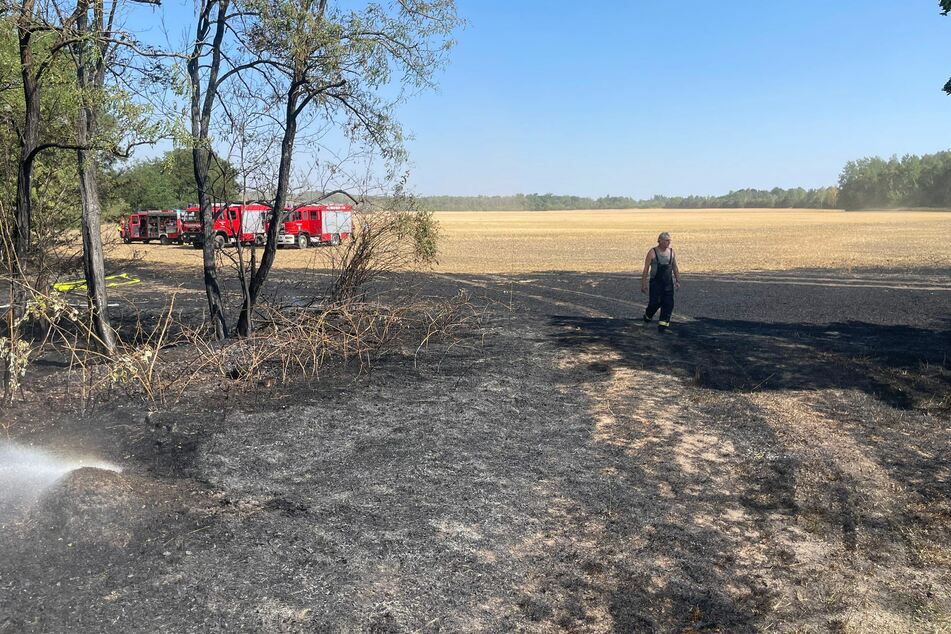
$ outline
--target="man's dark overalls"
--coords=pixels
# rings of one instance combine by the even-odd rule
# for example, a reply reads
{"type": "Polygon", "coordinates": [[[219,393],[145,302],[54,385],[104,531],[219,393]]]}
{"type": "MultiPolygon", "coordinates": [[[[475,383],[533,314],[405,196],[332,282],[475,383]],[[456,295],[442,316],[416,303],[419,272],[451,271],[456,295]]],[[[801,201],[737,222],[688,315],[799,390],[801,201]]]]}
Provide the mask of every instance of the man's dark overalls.
{"type": "Polygon", "coordinates": [[[655,275],[651,277],[649,287],[649,303],[645,311],[644,321],[649,321],[660,307],[660,315],[658,324],[659,330],[664,330],[669,326],[674,304],[674,287],[673,264],[674,254],[673,249],[669,249],[666,263],[662,262],[658,249],[654,248],[654,259],[651,265],[656,265],[655,275]]]}

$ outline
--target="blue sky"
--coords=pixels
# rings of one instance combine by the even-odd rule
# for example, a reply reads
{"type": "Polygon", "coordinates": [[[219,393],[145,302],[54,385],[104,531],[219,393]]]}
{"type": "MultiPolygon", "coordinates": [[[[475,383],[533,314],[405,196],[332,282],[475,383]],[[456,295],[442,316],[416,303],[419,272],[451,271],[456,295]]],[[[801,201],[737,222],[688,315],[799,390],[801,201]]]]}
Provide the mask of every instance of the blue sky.
{"type": "Polygon", "coordinates": [[[412,135],[413,184],[421,194],[508,194],[518,192],[549,192],[585,195],[711,194],[743,187],[810,187],[834,184],[844,162],[861,156],[933,152],[951,147],[951,99],[939,90],[951,73],[951,17],[940,17],[937,0],[826,0],[626,1],[458,0],[459,11],[470,23],[459,35],[450,66],[439,76],[440,90],[418,96],[400,109],[402,118],[412,135]]]}
{"type": "MultiPolygon", "coordinates": [[[[418,193],[463,195],[544,192],[585,195],[721,194],[733,189],[832,185],[846,161],[864,156],[931,152],[951,148],[951,98],[939,90],[951,74],[951,17],[940,16],[937,0],[677,0],[456,0],[468,26],[460,32],[450,65],[438,74],[439,90],[416,96],[398,111],[410,134],[411,183],[418,193]]],[[[194,13],[191,0],[166,0],[161,10],[147,10],[145,39],[160,38],[159,13],[164,14],[174,40],[184,39],[194,13]]]]}

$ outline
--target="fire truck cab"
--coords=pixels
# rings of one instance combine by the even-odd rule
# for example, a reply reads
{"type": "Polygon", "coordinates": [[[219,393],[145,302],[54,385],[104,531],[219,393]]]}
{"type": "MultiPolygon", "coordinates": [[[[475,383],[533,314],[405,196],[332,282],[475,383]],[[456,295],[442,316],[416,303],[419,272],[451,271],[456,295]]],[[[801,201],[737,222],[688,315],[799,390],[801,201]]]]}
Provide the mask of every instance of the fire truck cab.
{"type": "MultiPolygon", "coordinates": [[[[267,217],[270,211],[270,206],[260,203],[249,203],[244,205],[239,204],[219,205],[213,206],[214,226],[214,237],[216,245],[220,247],[239,241],[243,244],[265,244],[267,217]]],[[[186,211],[191,213],[194,219],[186,222],[186,233],[185,240],[192,243],[195,248],[202,248],[204,241],[204,236],[199,218],[199,210],[197,206],[189,207],[186,211]]]]}
{"type": "Polygon", "coordinates": [[[198,215],[198,208],[190,206],[181,212],[180,217],[182,228],[182,239],[184,243],[192,242],[194,235],[201,232],[201,224],[198,215]]]}
{"type": "Polygon", "coordinates": [[[153,240],[159,240],[164,246],[173,242],[182,243],[182,227],[178,212],[174,210],[147,210],[129,214],[120,225],[120,235],[126,244],[136,241],[147,243],[153,240]]]}
{"type": "Polygon", "coordinates": [[[293,246],[302,249],[314,245],[328,244],[334,246],[349,238],[352,232],[353,220],[352,206],[344,204],[304,204],[296,207],[288,212],[280,228],[278,245],[293,246]]]}

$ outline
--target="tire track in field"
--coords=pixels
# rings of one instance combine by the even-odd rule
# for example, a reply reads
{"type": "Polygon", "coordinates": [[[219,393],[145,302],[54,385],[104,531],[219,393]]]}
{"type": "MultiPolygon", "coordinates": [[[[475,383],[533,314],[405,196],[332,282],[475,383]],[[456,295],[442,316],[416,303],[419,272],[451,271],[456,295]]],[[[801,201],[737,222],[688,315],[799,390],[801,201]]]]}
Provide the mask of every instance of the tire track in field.
{"type": "MultiPolygon", "coordinates": [[[[556,299],[550,296],[528,293],[521,289],[518,294],[519,299],[528,299],[576,311],[585,316],[603,318],[612,317],[611,314],[580,304],[556,299]]],[[[509,291],[503,286],[514,286],[515,283],[495,276],[489,276],[490,281],[483,282],[442,274],[435,274],[438,277],[458,284],[462,284],[504,294],[509,291]]],[[[551,287],[537,286],[539,288],[561,292],[565,290],[551,287]]],[[[609,301],[619,301],[612,298],[589,294],[594,297],[609,301]]]]}
{"type": "MultiPolygon", "coordinates": [[[[723,282],[741,284],[757,284],[773,286],[809,286],[818,287],[879,289],[883,290],[951,292],[951,284],[941,284],[938,280],[916,281],[909,281],[899,284],[887,279],[869,279],[861,277],[844,278],[840,277],[823,277],[772,275],[740,275],[712,276],[700,274],[686,283],[723,282]]],[[[635,302],[615,297],[568,288],[540,284],[531,280],[510,280],[498,275],[486,276],[502,285],[517,285],[592,298],[614,304],[637,308],[641,308],[647,300],[635,302]]]]}
{"type": "MultiPolygon", "coordinates": [[[[909,324],[904,305],[911,301],[933,321],[948,313],[945,307],[951,299],[951,281],[945,283],[943,277],[887,272],[840,278],[832,271],[803,272],[797,271],[786,275],[781,272],[707,276],[700,274],[686,278],[684,285],[687,294],[678,295],[677,322],[688,322],[699,316],[760,321],[765,323],[795,321],[818,323],[853,320],[880,323],[909,324]],[[803,304],[804,297],[813,297],[818,304],[803,304]]],[[[637,319],[648,301],[646,296],[633,297],[631,286],[638,280],[617,274],[604,274],[605,287],[592,289],[592,281],[599,279],[597,273],[569,273],[567,279],[553,278],[543,273],[535,277],[498,274],[485,274],[476,279],[461,275],[441,274],[442,279],[491,291],[494,297],[503,296],[505,305],[518,304],[542,314],[552,314],[552,306],[566,314],[608,318],[637,319]]]]}
{"type": "Polygon", "coordinates": [[[853,280],[840,278],[836,280],[829,278],[795,278],[791,277],[745,276],[704,276],[696,278],[702,281],[745,284],[761,284],[775,286],[799,286],[845,288],[858,288],[892,290],[906,290],[940,292],[951,292],[951,285],[925,285],[919,282],[911,282],[904,284],[898,284],[861,279],[853,280]]]}

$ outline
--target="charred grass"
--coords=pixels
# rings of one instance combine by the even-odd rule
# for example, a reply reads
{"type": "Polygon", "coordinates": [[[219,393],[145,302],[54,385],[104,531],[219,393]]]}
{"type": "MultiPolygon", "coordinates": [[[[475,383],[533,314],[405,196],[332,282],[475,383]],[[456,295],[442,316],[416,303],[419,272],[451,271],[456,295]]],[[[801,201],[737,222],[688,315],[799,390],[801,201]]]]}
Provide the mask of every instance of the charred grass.
{"type": "MultiPolygon", "coordinates": [[[[461,631],[710,632],[947,631],[951,626],[951,485],[948,368],[933,330],[844,323],[811,330],[735,319],[700,319],[664,338],[628,319],[538,315],[494,303],[446,321],[437,309],[413,320],[369,361],[352,351],[282,383],[283,353],[257,361],[265,340],[213,350],[207,371],[184,381],[176,402],[148,401],[138,388],[66,412],[59,400],[43,398],[58,387],[54,368],[36,377],[30,405],[3,412],[5,433],[21,442],[74,447],[122,464],[123,542],[108,541],[94,527],[66,531],[53,512],[57,500],[0,527],[0,632],[113,629],[127,631],[461,631]]],[[[154,290],[125,289],[127,334],[155,331],[169,313],[182,323],[201,318],[201,298],[194,279],[142,263],[141,278],[156,281],[154,290]],[[167,311],[163,293],[181,284],[175,310],[167,311]]],[[[268,299],[276,339],[287,340],[299,314],[318,319],[295,267],[278,268],[281,292],[268,299]]],[[[189,367],[192,344],[164,348],[170,368],[189,367]]],[[[376,342],[387,328],[344,327],[376,342]]],[[[367,323],[335,313],[326,318],[338,325],[367,323]]],[[[405,291],[422,301],[431,296],[425,284],[405,291]]],[[[631,262],[626,240],[610,252],[631,262]]],[[[861,222],[891,222],[884,213],[861,222]]],[[[547,260],[534,254],[529,270],[547,260]]],[[[753,216],[738,214],[735,229],[753,216]]],[[[484,268],[505,264],[495,255],[484,268]]],[[[83,508],[93,518],[103,509],[83,508]]]]}
{"type": "Polygon", "coordinates": [[[224,396],[213,406],[199,398],[153,412],[127,405],[75,419],[54,413],[17,422],[16,435],[38,443],[71,436],[128,466],[126,486],[151,509],[136,519],[133,538],[124,548],[82,546],[87,535],[52,532],[73,542],[69,549],[30,524],[14,527],[31,547],[4,560],[6,630],[54,629],[68,618],[93,629],[104,622],[125,630],[164,628],[174,631],[679,631],[939,631],[949,625],[951,493],[948,488],[947,418],[915,406],[901,407],[855,386],[830,384],[803,389],[723,390],[695,384],[691,377],[645,365],[610,340],[656,356],[666,344],[651,332],[619,319],[617,337],[573,345],[589,329],[544,323],[502,310],[454,347],[434,343],[421,364],[409,352],[392,354],[361,376],[343,371],[321,381],[224,396]]]}

